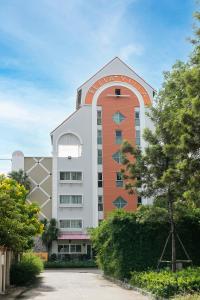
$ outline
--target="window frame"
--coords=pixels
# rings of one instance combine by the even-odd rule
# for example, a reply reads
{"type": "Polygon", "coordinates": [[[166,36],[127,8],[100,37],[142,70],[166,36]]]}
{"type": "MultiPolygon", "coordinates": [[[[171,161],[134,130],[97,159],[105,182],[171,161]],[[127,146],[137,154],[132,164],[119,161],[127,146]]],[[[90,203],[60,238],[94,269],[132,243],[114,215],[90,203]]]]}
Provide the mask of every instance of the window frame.
{"type": "MultiPolygon", "coordinates": [[[[60,178],[59,176],[60,180],[59,178],[60,183],[81,183],[83,180],[83,172],[81,171],[61,171],[59,172],[60,178]],[[72,173],[76,173],[76,176],[79,172],[81,175],[81,179],[73,179],[72,174],[72,173]],[[69,173],[69,179],[62,179],[61,178],[63,174],[66,174],[69,173]]],[[[66,176],[62,177],[64,178],[66,176]]]]}
{"type": "Polygon", "coordinates": [[[112,116],[112,119],[115,123],[119,125],[120,123],[124,121],[126,117],[119,111],[115,112],[112,116]],[[121,121],[120,118],[120,117],[122,117],[121,121]]]}
{"type": "Polygon", "coordinates": [[[75,218],[73,219],[59,219],[59,226],[60,230],[75,231],[81,231],[83,228],[83,219],[79,219],[75,218]],[[81,227],[73,227],[72,228],[71,223],[74,221],[81,221],[81,227]],[[70,224],[70,226],[68,227],[61,227],[61,222],[64,221],[68,221],[70,224]]]}
{"type": "Polygon", "coordinates": [[[98,195],[98,208],[98,212],[100,212],[104,211],[103,195],[98,195]],[[101,201],[99,201],[100,197],[101,199],[101,201]]]}
{"type": "Polygon", "coordinates": [[[116,130],[115,131],[115,143],[120,145],[121,144],[122,144],[123,139],[122,132],[123,131],[118,129],[116,130]],[[121,135],[119,136],[116,134],[119,133],[120,131],[121,135]]]}
{"type": "Polygon", "coordinates": [[[102,124],[102,111],[101,110],[97,110],[97,126],[101,126],[102,124]]]}
{"type": "Polygon", "coordinates": [[[67,244],[58,244],[58,254],[79,254],[83,253],[83,245],[81,244],[76,244],[71,243],[67,244]],[[77,246],[80,246],[80,249],[81,251],[72,251],[72,246],[75,247],[76,250],[77,246]],[[62,248],[68,248],[69,251],[59,251],[59,249],[62,245],[62,248]]]}
{"type": "Polygon", "coordinates": [[[123,183],[124,185],[123,181],[122,174],[121,172],[116,172],[116,178],[115,183],[116,181],[116,187],[123,187],[123,183]],[[120,178],[121,179],[118,178],[119,176],[120,178]]]}
{"type": "Polygon", "coordinates": [[[118,209],[121,209],[125,207],[128,203],[123,197],[120,196],[118,197],[112,202],[114,206],[118,209]],[[119,208],[116,204],[117,202],[117,200],[123,200],[124,201],[123,204],[125,205],[122,206],[121,204],[119,208]]]}
{"type": "Polygon", "coordinates": [[[98,188],[102,188],[103,186],[103,173],[102,172],[98,172],[98,176],[97,174],[98,178],[97,179],[98,181],[98,188]],[[99,179],[99,174],[101,174],[101,179],[99,179]],[[100,183],[101,183],[101,184],[100,185],[100,183]]]}
{"type": "Polygon", "coordinates": [[[102,153],[102,149],[97,149],[97,163],[98,165],[102,165],[102,164],[103,158],[102,160],[103,156],[102,153]],[[101,152],[101,155],[99,155],[99,152],[101,152]]]}
{"type": "Polygon", "coordinates": [[[60,194],[59,197],[59,207],[82,207],[83,205],[83,195],[81,194],[60,194]],[[81,197],[81,203],[73,203],[72,199],[74,198],[72,197],[79,197],[77,196],[81,197]],[[69,203],[61,203],[61,197],[66,197],[64,196],[69,197],[69,203]]]}
{"type": "Polygon", "coordinates": [[[123,164],[123,155],[121,151],[119,150],[112,155],[113,160],[114,160],[119,164],[123,164]],[[115,157],[116,155],[116,159],[115,157]]]}
{"type": "Polygon", "coordinates": [[[98,129],[97,132],[97,143],[98,145],[102,145],[102,130],[100,129],[98,129]],[[100,132],[101,134],[99,134],[100,132]]]}

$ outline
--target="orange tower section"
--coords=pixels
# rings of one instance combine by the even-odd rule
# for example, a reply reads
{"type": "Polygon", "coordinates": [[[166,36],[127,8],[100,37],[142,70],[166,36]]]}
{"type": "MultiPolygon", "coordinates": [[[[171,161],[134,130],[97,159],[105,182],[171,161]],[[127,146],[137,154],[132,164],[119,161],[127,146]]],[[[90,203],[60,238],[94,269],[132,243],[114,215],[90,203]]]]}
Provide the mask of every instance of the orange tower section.
{"type": "Polygon", "coordinates": [[[128,211],[136,210],[137,206],[137,195],[129,195],[125,189],[121,186],[117,186],[116,178],[116,174],[120,172],[122,165],[113,159],[113,155],[120,150],[121,144],[116,142],[116,131],[120,131],[122,135],[122,140],[127,140],[134,145],[136,140],[135,119],[134,117],[136,108],[140,106],[137,96],[129,89],[119,84],[118,86],[112,86],[104,90],[99,96],[97,102],[97,106],[102,106],[102,141],[103,163],[103,187],[104,209],[104,216],[105,216],[116,208],[113,202],[120,197],[127,202],[122,208],[128,211]],[[113,120],[113,116],[117,113],[121,113],[123,120],[117,123],[113,120]],[[116,97],[116,89],[120,90],[120,96],[116,97]]]}

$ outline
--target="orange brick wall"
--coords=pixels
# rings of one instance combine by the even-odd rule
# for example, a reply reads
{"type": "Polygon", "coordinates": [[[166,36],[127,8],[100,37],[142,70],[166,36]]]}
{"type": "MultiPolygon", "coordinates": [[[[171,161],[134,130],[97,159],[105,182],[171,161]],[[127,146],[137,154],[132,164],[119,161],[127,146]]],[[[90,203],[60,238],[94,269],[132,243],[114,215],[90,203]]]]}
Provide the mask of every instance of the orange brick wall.
{"type": "Polygon", "coordinates": [[[106,89],[101,93],[98,99],[97,105],[102,107],[102,132],[103,170],[103,184],[104,206],[104,210],[105,216],[111,211],[116,208],[112,202],[119,196],[120,196],[129,203],[123,208],[128,211],[136,210],[137,206],[137,195],[129,195],[125,189],[121,187],[116,187],[116,172],[120,172],[122,165],[118,164],[111,156],[120,149],[120,145],[115,143],[115,130],[122,130],[123,139],[127,140],[134,144],[135,144],[135,134],[134,113],[135,107],[139,107],[139,102],[136,96],[132,91],[127,88],[120,86],[114,86],[106,89]],[[123,114],[125,118],[120,124],[116,124],[112,118],[113,114],[118,111],[123,114]],[[121,95],[128,95],[131,97],[117,97],[115,96],[111,97],[107,95],[115,95],[115,88],[121,88],[121,95]]]}

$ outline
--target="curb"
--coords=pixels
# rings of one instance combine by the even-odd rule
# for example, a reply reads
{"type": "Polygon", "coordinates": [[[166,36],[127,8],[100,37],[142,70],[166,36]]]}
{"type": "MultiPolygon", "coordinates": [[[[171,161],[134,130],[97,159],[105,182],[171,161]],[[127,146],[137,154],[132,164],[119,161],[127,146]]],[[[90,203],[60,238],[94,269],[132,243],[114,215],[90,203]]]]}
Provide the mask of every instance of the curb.
{"type": "Polygon", "coordinates": [[[103,277],[108,280],[112,282],[125,289],[132,290],[133,290],[140,293],[141,294],[146,296],[150,299],[155,300],[164,300],[164,298],[162,298],[158,297],[151,293],[143,289],[133,286],[130,284],[124,281],[122,281],[118,279],[116,279],[107,275],[103,274],[103,277]]]}

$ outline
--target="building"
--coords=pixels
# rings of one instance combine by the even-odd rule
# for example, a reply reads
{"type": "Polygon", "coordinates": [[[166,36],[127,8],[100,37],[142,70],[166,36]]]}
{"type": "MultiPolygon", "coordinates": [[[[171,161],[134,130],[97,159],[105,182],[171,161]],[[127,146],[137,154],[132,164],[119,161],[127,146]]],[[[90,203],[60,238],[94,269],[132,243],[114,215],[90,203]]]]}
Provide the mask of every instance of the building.
{"type": "Polygon", "coordinates": [[[123,140],[127,140],[144,150],[145,142],[142,137],[142,132],[145,127],[152,128],[152,124],[146,113],[152,103],[155,90],[121,60],[117,56],[77,89],[76,111],[51,132],[52,157],[33,158],[25,157],[18,151],[13,153],[13,170],[25,169],[33,185],[29,197],[29,201],[37,201],[41,207],[42,216],[57,218],[61,234],[58,241],[53,244],[53,252],[63,256],[71,254],[80,254],[90,255],[91,247],[87,230],[89,228],[98,226],[99,222],[106,217],[108,213],[117,208],[122,208],[128,211],[136,210],[138,203],[148,204],[148,199],[138,199],[136,195],[129,195],[123,187],[123,182],[120,172],[122,166],[120,148],[123,140]]]}

